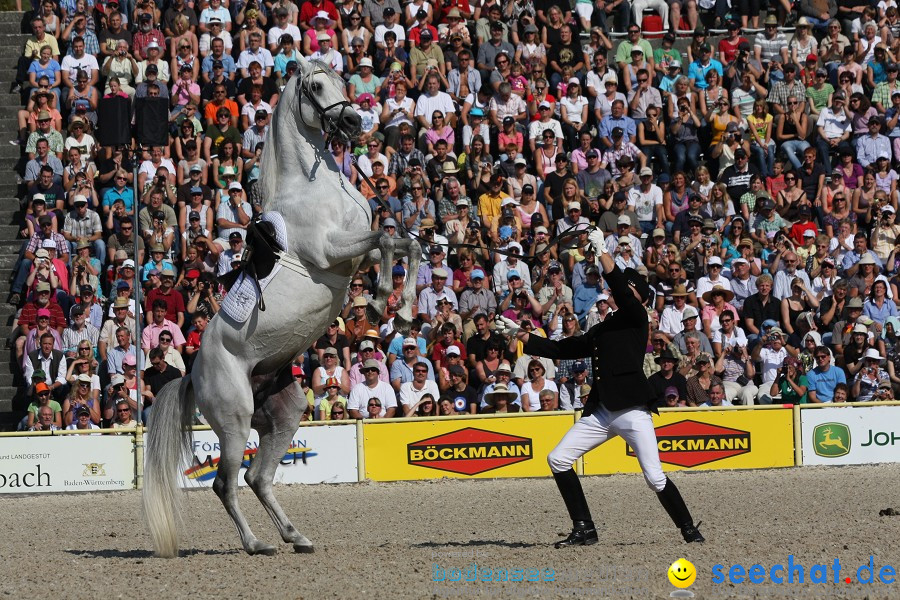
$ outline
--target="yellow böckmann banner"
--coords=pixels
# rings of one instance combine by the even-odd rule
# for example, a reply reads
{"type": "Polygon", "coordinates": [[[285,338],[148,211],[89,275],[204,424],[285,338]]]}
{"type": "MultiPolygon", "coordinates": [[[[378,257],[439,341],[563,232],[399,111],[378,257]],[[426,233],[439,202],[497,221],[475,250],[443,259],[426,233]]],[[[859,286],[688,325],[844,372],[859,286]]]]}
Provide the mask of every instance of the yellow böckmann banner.
{"type": "MultiPolygon", "coordinates": [[[[697,469],[711,470],[722,469],[751,469],[795,466],[792,408],[779,406],[771,408],[708,410],[710,409],[664,411],[659,415],[653,415],[660,457],[664,470],[697,469]]],[[[585,475],[640,472],[640,467],[632,449],[619,436],[584,456],[583,470],[585,475]]]]}
{"type": "Polygon", "coordinates": [[[573,423],[573,412],[561,412],[548,415],[531,413],[525,415],[502,417],[454,417],[430,420],[406,420],[364,421],[363,428],[365,467],[366,478],[378,481],[433,479],[446,477],[461,478],[545,477],[551,474],[545,458],[573,423]]]}

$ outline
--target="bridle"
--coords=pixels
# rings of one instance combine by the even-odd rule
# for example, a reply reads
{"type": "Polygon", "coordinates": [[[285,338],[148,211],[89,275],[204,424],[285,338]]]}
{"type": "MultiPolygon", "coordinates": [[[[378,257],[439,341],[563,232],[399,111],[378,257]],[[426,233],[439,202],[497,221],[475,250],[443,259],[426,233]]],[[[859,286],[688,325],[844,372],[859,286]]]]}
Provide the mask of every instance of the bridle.
{"type": "MultiPolygon", "coordinates": [[[[339,127],[346,110],[354,111],[351,104],[347,99],[342,99],[330,105],[323,107],[312,90],[313,77],[318,74],[329,75],[324,69],[316,68],[306,73],[301,75],[297,85],[298,89],[298,103],[302,103],[304,93],[318,116],[325,135],[325,147],[329,145],[332,138],[337,137],[349,141],[351,136],[339,127]],[[336,107],[342,107],[336,118],[330,118],[327,112],[336,107]]],[[[300,118],[307,127],[314,127],[304,119],[301,105],[300,118]]]]}

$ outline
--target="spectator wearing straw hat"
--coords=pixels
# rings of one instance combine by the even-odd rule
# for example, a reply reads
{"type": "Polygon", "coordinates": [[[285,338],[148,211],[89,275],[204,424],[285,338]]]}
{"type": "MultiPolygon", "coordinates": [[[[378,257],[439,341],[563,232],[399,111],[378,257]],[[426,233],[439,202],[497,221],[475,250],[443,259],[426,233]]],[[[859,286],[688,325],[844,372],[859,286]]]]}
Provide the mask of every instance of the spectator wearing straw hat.
{"type": "Polygon", "coordinates": [[[345,322],[346,335],[351,347],[351,352],[356,352],[359,345],[366,332],[374,327],[369,321],[366,312],[369,302],[363,295],[358,295],[351,301],[351,318],[345,322]]]}
{"type": "Polygon", "coordinates": [[[863,365],[856,374],[853,380],[851,391],[851,397],[858,402],[867,402],[872,401],[879,387],[882,383],[886,383],[890,384],[890,379],[887,371],[881,367],[885,359],[876,348],[868,348],[863,356],[863,365]]]}
{"type": "Polygon", "coordinates": [[[499,383],[493,385],[492,389],[484,393],[484,401],[487,406],[481,410],[482,414],[513,413],[517,413],[523,411],[519,405],[514,403],[518,396],[515,392],[510,390],[505,384],[499,383]]]}

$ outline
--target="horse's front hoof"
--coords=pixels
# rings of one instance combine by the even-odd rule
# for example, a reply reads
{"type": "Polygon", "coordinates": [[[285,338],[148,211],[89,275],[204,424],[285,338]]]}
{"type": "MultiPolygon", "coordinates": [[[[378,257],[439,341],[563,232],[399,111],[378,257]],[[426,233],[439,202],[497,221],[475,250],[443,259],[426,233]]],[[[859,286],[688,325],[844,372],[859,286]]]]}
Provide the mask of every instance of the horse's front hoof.
{"type": "Polygon", "coordinates": [[[314,546],[311,544],[294,544],[293,548],[294,548],[295,553],[305,553],[310,554],[314,553],[314,546]]]}
{"type": "Polygon", "coordinates": [[[246,549],[248,554],[252,556],[255,555],[272,556],[277,553],[277,548],[273,546],[259,542],[246,549]]]}

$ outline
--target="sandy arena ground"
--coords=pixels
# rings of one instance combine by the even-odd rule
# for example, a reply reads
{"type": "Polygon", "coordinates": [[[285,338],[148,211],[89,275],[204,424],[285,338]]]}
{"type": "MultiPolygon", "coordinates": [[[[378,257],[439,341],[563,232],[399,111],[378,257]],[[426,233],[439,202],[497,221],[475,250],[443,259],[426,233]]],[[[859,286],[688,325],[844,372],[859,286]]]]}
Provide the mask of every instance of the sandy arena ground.
{"type": "MultiPolygon", "coordinates": [[[[678,473],[673,475],[709,542],[686,546],[640,475],[586,478],[583,483],[602,537],[599,545],[556,551],[551,545],[570,525],[552,480],[485,480],[277,487],[275,491],[296,525],[316,543],[316,555],[295,555],[286,544],[275,557],[250,557],[240,551],[235,531],[211,490],[199,490],[188,494],[186,530],[182,533],[182,556],[172,561],[153,558],[149,538],[139,519],[139,492],[0,497],[5,542],[0,543],[0,591],[13,598],[311,598],[406,598],[511,597],[667,598],[674,589],[665,574],[672,561],[684,555],[698,570],[697,581],[691,588],[697,598],[900,598],[900,583],[858,585],[855,571],[873,555],[876,571],[888,563],[900,572],[900,517],[879,517],[879,509],[900,506],[900,464],[868,467],[813,467],[764,471],[678,473]],[[828,584],[711,584],[713,564],[763,565],[785,564],[790,553],[808,572],[816,563],[828,565],[828,584]],[[481,569],[554,568],[555,582],[433,583],[435,564],[449,575],[453,567],[467,568],[474,562],[481,569]],[[841,562],[840,580],[851,575],[853,583],[832,583],[834,558],[841,562]]],[[[273,543],[278,535],[250,490],[242,490],[241,503],[258,536],[273,543]]]]}

